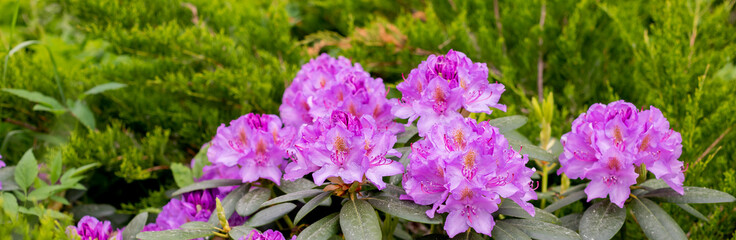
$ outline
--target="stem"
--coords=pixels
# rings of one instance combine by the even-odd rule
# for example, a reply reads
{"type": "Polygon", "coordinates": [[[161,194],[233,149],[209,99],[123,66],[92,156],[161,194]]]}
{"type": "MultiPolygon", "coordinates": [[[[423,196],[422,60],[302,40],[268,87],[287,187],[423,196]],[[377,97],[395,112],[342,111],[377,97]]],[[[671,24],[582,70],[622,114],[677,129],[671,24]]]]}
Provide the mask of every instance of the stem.
{"type": "Polygon", "coordinates": [[[289,227],[289,229],[294,229],[295,227],[292,221],[288,216],[289,215],[284,215],[283,218],[285,222],[286,222],[289,227]]]}
{"type": "MultiPolygon", "coordinates": [[[[545,163],[543,166],[542,183],[542,193],[546,193],[547,192],[548,178],[548,173],[550,169],[548,164],[545,163]]],[[[542,199],[541,204],[541,208],[544,208],[546,205],[546,199],[542,199]]]]}

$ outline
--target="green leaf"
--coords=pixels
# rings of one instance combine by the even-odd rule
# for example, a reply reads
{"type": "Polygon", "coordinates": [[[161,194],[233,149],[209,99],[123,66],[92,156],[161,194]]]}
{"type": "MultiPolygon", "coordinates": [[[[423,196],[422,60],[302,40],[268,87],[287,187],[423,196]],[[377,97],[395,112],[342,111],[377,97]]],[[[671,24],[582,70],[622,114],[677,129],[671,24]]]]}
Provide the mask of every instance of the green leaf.
{"type": "Polygon", "coordinates": [[[431,219],[426,215],[426,211],[430,210],[430,207],[416,204],[410,201],[403,201],[397,198],[388,196],[378,196],[365,199],[375,208],[381,211],[392,215],[393,216],[414,222],[430,224],[438,224],[442,222],[442,218],[437,216],[431,219]]]}
{"type": "Polygon", "coordinates": [[[719,203],[732,202],[736,201],[736,198],[727,193],[711,189],[699,187],[684,187],[684,195],[681,195],[672,189],[670,188],[663,188],[654,190],[644,194],[642,197],[654,198],[662,201],[674,203],[719,203]]]}
{"type": "Polygon", "coordinates": [[[192,169],[192,173],[193,177],[198,179],[202,176],[203,172],[203,167],[209,165],[210,163],[207,156],[207,153],[210,146],[211,145],[207,144],[194,156],[194,165],[192,169]]]}
{"type": "Polygon", "coordinates": [[[214,180],[209,180],[195,183],[179,189],[172,194],[172,196],[176,196],[185,193],[198,190],[207,189],[225,186],[241,185],[243,181],[236,179],[212,179],[214,180]]]}
{"type": "Polygon", "coordinates": [[[15,169],[14,177],[15,181],[19,187],[25,191],[32,185],[38,174],[38,166],[37,161],[33,153],[31,148],[26,151],[17,165],[15,169]]]}
{"type": "Polygon", "coordinates": [[[5,191],[10,191],[19,190],[20,188],[17,183],[16,185],[14,174],[15,176],[15,171],[16,167],[14,166],[10,166],[6,167],[0,168],[0,181],[2,184],[2,190],[5,191]]]}
{"type": "Polygon", "coordinates": [[[291,203],[282,203],[262,210],[257,213],[247,220],[244,224],[245,225],[253,227],[259,227],[270,223],[282,217],[292,211],[296,206],[295,204],[291,203]]]}
{"type": "Polygon", "coordinates": [[[66,198],[54,195],[53,195],[48,198],[50,199],[57,202],[61,203],[65,205],[70,205],[70,203],[66,198]]]}
{"type": "Polygon", "coordinates": [[[406,143],[417,134],[418,134],[418,130],[416,126],[412,125],[406,127],[404,132],[398,134],[397,137],[397,143],[406,143]]]}
{"type": "MultiPolygon", "coordinates": [[[[229,219],[230,217],[235,211],[236,206],[238,201],[247,193],[250,188],[250,184],[243,184],[230,192],[221,202],[224,212],[226,219],[229,219]]],[[[216,214],[212,214],[209,220],[209,223],[214,224],[218,224],[219,220],[216,214]]]]}
{"type": "Polygon", "coordinates": [[[64,186],[58,185],[46,185],[35,189],[28,195],[28,199],[33,200],[39,201],[47,199],[52,195],[59,191],[63,190],[66,188],[64,186]]]}
{"type": "Polygon", "coordinates": [[[229,235],[232,239],[236,239],[236,240],[249,235],[251,231],[256,229],[248,226],[237,226],[235,227],[234,227],[230,230],[229,235]]]}
{"type": "Polygon", "coordinates": [[[186,166],[180,163],[172,163],[170,167],[171,170],[175,181],[176,183],[180,188],[185,187],[194,183],[194,182],[192,174],[192,170],[186,166]]]}
{"type": "Polygon", "coordinates": [[[508,199],[504,199],[498,209],[497,213],[509,216],[528,219],[533,219],[554,224],[558,224],[560,223],[558,218],[552,214],[538,208],[535,208],[535,216],[532,217],[529,213],[514,202],[508,199]]]}
{"type": "Polygon", "coordinates": [[[3,201],[3,209],[5,212],[10,214],[10,216],[15,216],[17,213],[19,209],[18,204],[16,197],[12,194],[8,192],[4,192],[2,195],[3,201]]]}
{"type": "Polygon", "coordinates": [[[485,238],[484,236],[474,231],[465,231],[467,232],[460,233],[455,236],[456,237],[451,238],[451,240],[484,240],[485,238]]]}
{"type": "Polygon", "coordinates": [[[624,223],[626,218],[626,209],[618,207],[618,206],[608,200],[600,201],[594,204],[585,211],[579,223],[580,236],[584,239],[610,239],[620,230],[624,223]]]}
{"type": "Polygon", "coordinates": [[[310,189],[317,187],[318,186],[311,181],[304,178],[301,178],[293,181],[290,181],[286,180],[280,182],[282,183],[278,186],[283,192],[287,193],[291,193],[305,190],[310,189]]]}
{"type": "Polygon", "coordinates": [[[21,89],[10,89],[6,88],[1,90],[33,102],[41,104],[49,108],[54,111],[58,111],[65,112],[65,107],[55,99],[38,92],[33,92],[21,89]]]}
{"type": "Polygon", "coordinates": [[[238,202],[236,206],[236,210],[239,215],[244,216],[249,216],[258,210],[262,204],[270,198],[271,193],[271,189],[261,188],[257,188],[250,191],[241,198],[238,202]]]}
{"type": "Polygon", "coordinates": [[[85,102],[78,98],[71,109],[72,115],[76,118],[85,126],[89,129],[92,130],[96,128],[95,118],[89,107],[85,102]]]}
{"type": "Polygon", "coordinates": [[[532,238],[541,239],[559,240],[576,239],[581,239],[579,235],[575,232],[567,228],[557,225],[532,219],[506,219],[502,221],[509,224],[517,228],[532,238]]]}
{"type": "Polygon", "coordinates": [[[215,230],[216,226],[212,224],[207,222],[197,221],[192,221],[183,224],[179,227],[182,229],[195,230],[211,230],[211,231],[215,230]]]}
{"type": "Polygon", "coordinates": [[[562,226],[577,232],[579,229],[579,224],[583,214],[581,213],[573,213],[559,218],[561,225],[562,226]]]}
{"type": "Polygon", "coordinates": [[[94,87],[86,91],[80,98],[82,98],[87,95],[91,95],[98,94],[105,91],[118,89],[128,86],[125,84],[114,82],[108,82],[110,83],[101,84],[94,87]]]}
{"type": "MultiPolygon", "coordinates": [[[[411,152],[411,147],[402,147],[400,148],[396,148],[397,152],[398,151],[403,154],[399,160],[399,162],[404,166],[408,166],[409,164],[410,158],[409,160],[409,155],[411,152]]],[[[394,185],[398,185],[402,180],[403,174],[398,174],[390,177],[389,178],[389,186],[394,185]]]]}
{"type": "Polygon", "coordinates": [[[142,212],[135,216],[128,224],[125,228],[122,233],[122,240],[135,240],[136,238],[136,234],[142,231],[142,230],[145,226],[148,218],[148,212],[142,212]]]}
{"type": "Polygon", "coordinates": [[[687,204],[682,203],[678,204],[675,204],[680,207],[687,212],[696,217],[704,221],[709,221],[705,216],[696,209],[687,204]]]}
{"type": "Polygon", "coordinates": [[[295,217],[294,222],[296,224],[305,216],[315,208],[319,205],[333,193],[331,192],[323,192],[313,198],[300,208],[295,217]]]}
{"type": "Polygon", "coordinates": [[[333,236],[337,234],[338,230],[338,225],[339,217],[337,213],[333,213],[323,218],[312,224],[306,228],[297,236],[297,240],[326,240],[333,236]]]}
{"type": "Polygon", "coordinates": [[[84,178],[79,177],[75,178],[76,175],[84,173],[84,172],[100,165],[100,163],[91,163],[83,166],[79,168],[73,168],[69,169],[65,172],[62,175],[60,181],[62,184],[66,184],[73,185],[80,181],[84,178]]]}
{"type": "Polygon", "coordinates": [[[92,216],[98,218],[109,216],[115,214],[115,207],[111,205],[107,204],[84,204],[73,207],[71,211],[76,217],[80,218],[87,215],[92,216]]]}
{"type": "Polygon", "coordinates": [[[555,202],[544,209],[545,211],[549,212],[553,212],[559,209],[576,202],[586,197],[586,195],[584,191],[577,191],[555,202]]]}
{"type": "Polygon", "coordinates": [[[60,151],[56,151],[52,153],[52,155],[49,164],[48,163],[49,169],[49,181],[53,184],[55,184],[59,179],[62,173],[62,156],[60,151]]]}
{"type": "Polygon", "coordinates": [[[655,203],[649,199],[638,197],[640,198],[633,198],[632,202],[632,211],[643,231],[648,238],[654,240],[663,239],[668,239],[672,240],[677,239],[688,239],[683,231],[672,218],[670,215],[669,215],[655,203]]]}
{"type": "Polygon", "coordinates": [[[176,230],[154,231],[137,233],[136,237],[143,240],[151,239],[152,240],[171,240],[192,239],[208,237],[214,235],[214,231],[211,229],[180,229],[176,230]]]}
{"type": "Polygon", "coordinates": [[[491,233],[494,239],[499,240],[531,240],[531,238],[526,234],[513,225],[509,224],[502,220],[503,221],[497,221],[491,233]]]}
{"type": "Polygon", "coordinates": [[[411,240],[413,239],[411,235],[407,232],[406,231],[401,224],[397,224],[394,230],[393,235],[399,239],[404,240],[411,240]]]}
{"type": "Polygon", "coordinates": [[[297,192],[289,193],[285,195],[280,196],[267,201],[262,204],[261,207],[263,207],[280,203],[292,201],[294,200],[307,198],[315,196],[325,191],[318,189],[308,189],[306,190],[299,191],[297,192]]]}
{"type": "Polygon", "coordinates": [[[506,132],[512,131],[519,128],[528,122],[528,118],[520,115],[514,115],[512,116],[502,117],[494,119],[488,121],[491,126],[497,127],[502,134],[506,132]]]}
{"type": "Polygon", "coordinates": [[[379,240],[382,238],[381,233],[381,229],[378,221],[378,217],[372,206],[364,200],[358,199],[353,200],[349,200],[345,202],[340,212],[340,224],[346,240],[359,240],[363,239],[368,240],[379,240]]]}
{"type": "Polygon", "coordinates": [[[529,158],[535,159],[548,162],[558,162],[557,157],[553,155],[549,152],[541,148],[530,142],[527,138],[523,136],[519,133],[515,131],[511,131],[503,134],[507,139],[510,146],[511,146],[515,149],[520,149],[522,154],[528,154],[529,158]]]}

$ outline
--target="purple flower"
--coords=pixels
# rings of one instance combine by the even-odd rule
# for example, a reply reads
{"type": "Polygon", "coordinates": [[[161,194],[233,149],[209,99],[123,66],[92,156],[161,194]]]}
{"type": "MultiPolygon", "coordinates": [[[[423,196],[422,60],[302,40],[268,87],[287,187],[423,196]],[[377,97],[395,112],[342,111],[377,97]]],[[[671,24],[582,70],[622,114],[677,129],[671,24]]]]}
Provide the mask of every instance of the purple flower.
{"type": "Polygon", "coordinates": [[[270,180],[279,185],[282,174],[281,167],[287,157],[286,147],[291,140],[284,137],[292,130],[282,131],[282,125],[280,119],[274,115],[262,115],[250,113],[232,121],[227,128],[224,123],[219,127],[210,147],[207,153],[209,160],[216,165],[221,164],[227,167],[239,166],[239,175],[243,182],[254,182],[261,178],[270,180]]]}
{"type": "Polygon", "coordinates": [[[292,162],[287,165],[285,179],[293,180],[313,172],[313,177],[316,184],[320,185],[324,183],[326,179],[333,177],[341,178],[344,183],[363,182],[364,177],[380,189],[385,187],[382,177],[403,173],[403,165],[386,157],[388,156],[402,156],[399,152],[391,148],[397,140],[394,133],[381,130],[373,118],[369,114],[358,118],[347,112],[335,111],[330,116],[321,118],[310,125],[302,125],[298,135],[291,150],[292,162]]]}
{"type": "Polygon", "coordinates": [[[444,228],[451,237],[472,227],[478,232],[490,236],[494,223],[492,213],[496,211],[503,197],[512,200],[533,216],[535,212],[533,205],[527,201],[536,199],[536,194],[530,186],[533,169],[527,168],[528,158],[509,147],[507,140],[499,133],[498,129],[485,122],[477,123],[472,119],[454,118],[446,124],[433,126],[425,138],[413,144],[408,170],[403,179],[403,186],[407,194],[400,197],[405,200],[413,200],[416,204],[427,205],[433,204],[433,208],[427,211],[428,217],[433,217],[435,212],[449,213],[444,228]]]}
{"type": "Polygon", "coordinates": [[[622,208],[629,195],[631,186],[636,183],[638,175],[635,171],[635,166],[645,165],[658,179],[662,179],[677,192],[683,193],[682,184],[684,180],[684,175],[681,170],[683,163],[678,160],[682,149],[680,134],[669,129],[669,123],[659,110],[654,107],[644,111],[638,111],[633,104],[621,100],[607,105],[601,104],[593,104],[587,112],[580,115],[572,124],[572,131],[563,135],[561,139],[565,150],[559,157],[561,167],[557,174],[565,173],[570,178],[591,179],[590,183],[585,190],[589,201],[596,198],[604,198],[608,195],[612,202],[622,208]]]}
{"type": "Polygon", "coordinates": [[[392,99],[393,107],[392,112],[396,117],[408,119],[408,123],[412,123],[416,119],[421,117],[417,125],[421,136],[425,135],[434,124],[444,124],[460,115],[457,111],[462,108],[470,112],[476,112],[491,113],[490,107],[505,111],[507,106],[498,103],[501,95],[505,90],[503,84],[488,84],[488,69],[485,63],[474,63],[463,53],[451,50],[445,55],[431,55],[416,68],[412,70],[406,79],[401,83],[397,85],[397,89],[402,93],[402,99],[392,99]]]}
{"type": "Polygon", "coordinates": [[[380,130],[387,130],[396,133],[403,131],[400,125],[394,122],[390,104],[386,97],[387,91],[381,78],[373,78],[358,64],[352,65],[350,61],[343,57],[334,58],[324,53],[303,66],[283,95],[282,104],[279,109],[285,125],[289,126],[298,127],[303,124],[311,124],[316,119],[328,116],[334,111],[340,111],[349,113],[356,117],[367,116],[372,116],[380,130]]]}
{"type": "MultiPolygon", "coordinates": [[[[216,204],[215,198],[223,199],[229,192],[221,192],[217,189],[206,189],[182,194],[181,199],[173,199],[165,205],[157,217],[156,222],[146,226],[143,231],[158,231],[174,229],[178,229],[184,223],[195,221],[207,221],[215,210],[216,204]]],[[[234,213],[229,219],[229,223],[234,226],[242,224],[246,219],[234,213]]]]}
{"type": "MultiPolygon", "coordinates": [[[[246,236],[241,237],[239,240],[286,240],[286,239],[281,232],[275,231],[269,229],[261,233],[254,229],[246,236]]],[[[292,240],[296,239],[296,236],[294,236],[290,239],[292,240]]]]}
{"type": "Polygon", "coordinates": [[[77,224],[77,226],[67,226],[67,234],[70,238],[81,237],[82,240],[106,240],[111,239],[122,240],[122,230],[113,231],[111,225],[110,221],[100,221],[94,217],[88,216],[84,216],[77,224]]]}
{"type": "MultiPolygon", "coordinates": [[[[6,164],[2,161],[0,160],[0,169],[1,168],[6,166],[6,164]]],[[[0,180],[0,190],[2,190],[2,183],[0,180]]],[[[2,155],[0,155],[0,158],[1,160],[2,159],[2,155]]]]}

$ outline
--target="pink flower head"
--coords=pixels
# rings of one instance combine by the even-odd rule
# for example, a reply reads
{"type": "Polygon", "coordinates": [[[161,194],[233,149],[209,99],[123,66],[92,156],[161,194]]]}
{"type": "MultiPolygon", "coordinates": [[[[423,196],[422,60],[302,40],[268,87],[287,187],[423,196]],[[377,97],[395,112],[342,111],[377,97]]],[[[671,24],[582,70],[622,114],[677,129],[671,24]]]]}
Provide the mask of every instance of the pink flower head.
{"type": "Polygon", "coordinates": [[[113,231],[111,225],[110,221],[100,221],[94,217],[88,216],[84,216],[77,224],[77,226],[67,226],[67,234],[70,238],[79,237],[83,240],[122,240],[122,230],[113,231]]]}
{"type": "Polygon", "coordinates": [[[291,140],[289,139],[291,130],[287,127],[283,130],[280,119],[274,115],[263,115],[250,113],[230,122],[230,126],[221,125],[218,130],[207,153],[210,162],[228,167],[239,166],[240,171],[239,175],[243,182],[254,182],[261,178],[270,180],[279,185],[282,174],[281,167],[287,157],[286,147],[291,140]]]}
{"type": "MultiPolygon", "coordinates": [[[[261,233],[254,229],[246,236],[241,237],[239,240],[286,240],[286,239],[282,233],[278,231],[274,231],[270,229],[267,230],[262,233],[261,233]]],[[[290,240],[295,240],[297,236],[293,236],[290,240]]]]}
{"type": "Polygon", "coordinates": [[[371,116],[376,121],[378,129],[390,131],[396,133],[403,131],[400,125],[394,122],[390,104],[386,97],[387,92],[382,80],[378,78],[373,78],[357,63],[353,66],[350,61],[343,57],[334,58],[327,54],[323,54],[303,66],[283,95],[282,104],[279,109],[284,122],[288,126],[298,127],[303,124],[310,124],[316,119],[330,115],[334,111],[340,111],[349,113],[356,117],[360,117],[366,115],[371,116]]]}
{"type": "Polygon", "coordinates": [[[633,104],[620,100],[607,105],[601,104],[593,104],[587,112],[580,115],[572,124],[572,131],[563,135],[561,139],[565,150],[559,157],[561,167],[557,174],[565,173],[570,178],[591,179],[590,183],[585,190],[589,201],[595,198],[602,198],[609,196],[612,202],[622,208],[630,193],[630,187],[635,184],[638,175],[635,171],[636,167],[644,164],[659,179],[663,180],[678,193],[683,194],[683,187],[684,175],[681,170],[683,163],[678,160],[682,150],[681,137],[679,133],[669,129],[669,123],[658,108],[652,107],[648,110],[638,111],[633,104]]]}
{"type": "Polygon", "coordinates": [[[403,179],[403,185],[407,194],[400,197],[405,200],[412,200],[418,204],[425,205],[433,204],[433,208],[427,211],[428,217],[433,217],[436,212],[449,213],[444,228],[451,237],[472,227],[478,232],[489,235],[495,223],[491,214],[497,210],[502,198],[511,199],[533,216],[535,212],[533,205],[527,201],[536,199],[536,194],[531,187],[531,176],[535,171],[525,166],[528,161],[527,155],[522,155],[509,146],[504,136],[500,134],[498,129],[485,122],[478,123],[473,119],[456,118],[446,124],[433,126],[425,138],[413,144],[408,170],[403,179]]]}
{"type": "Polygon", "coordinates": [[[488,84],[488,69],[485,63],[474,63],[461,52],[451,50],[445,55],[431,55],[416,68],[412,70],[406,79],[401,83],[397,85],[397,89],[402,93],[402,99],[391,99],[394,105],[392,112],[396,117],[408,119],[409,124],[421,116],[417,124],[420,135],[424,136],[435,123],[446,123],[459,116],[458,110],[462,108],[470,112],[476,112],[491,113],[490,107],[505,111],[507,106],[498,103],[501,95],[505,90],[503,84],[488,84]]]}
{"type": "Polygon", "coordinates": [[[302,125],[291,151],[292,162],[287,165],[285,179],[290,180],[296,179],[313,172],[313,177],[316,184],[321,185],[329,177],[340,177],[344,183],[361,182],[365,178],[382,190],[385,186],[382,177],[403,173],[403,165],[386,157],[402,155],[392,148],[397,139],[394,133],[381,130],[370,114],[359,117],[340,111],[335,111],[330,116],[321,118],[310,125],[302,125]]]}

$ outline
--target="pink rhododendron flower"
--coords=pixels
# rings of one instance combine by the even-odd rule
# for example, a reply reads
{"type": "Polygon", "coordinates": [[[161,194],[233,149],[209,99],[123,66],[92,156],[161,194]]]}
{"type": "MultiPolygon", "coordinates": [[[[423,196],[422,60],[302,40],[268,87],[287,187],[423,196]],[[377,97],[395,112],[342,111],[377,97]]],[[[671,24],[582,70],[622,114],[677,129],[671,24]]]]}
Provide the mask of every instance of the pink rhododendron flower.
{"type": "Polygon", "coordinates": [[[682,172],[683,162],[678,160],[682,150],[682,140],[680,134],[670,129],[668,122],[659,109],[652,107],[648,110],[638,111],[634,105],[621,100],[606,105],[602,104],[593,104],[587,112],[580,115],[572,124],[572,131],[563,135],[561,139],[565,150],[559,157],[561,167],[557,174],[565,173],[570,178],[591,179],[590,183],[585,190],[589,201],[596,198],[604,198],[609,195],[611,201],[622,208],[630,193],[630,187],[635,184],[638,175],[634,170],[643,163],[657,178],[663,180],[678,193],[683,194],[683,186],[684,176],[682,172]]]}
{"type": "Polygon", "coordinates": [[[420,135],[424,136],[432,126],[439,123],[445,124],[455,118],[461,117],[458,111],[462,108],[470,112],[492,113],[490,107],[505,111],[507,106],[498,103],[501,95],[505,90],[503,85],[498,83],[488,84],[488,69],[485,63],[474,63],[463,53],[451,50],[445,55],[431,55],[409,74],[396,88],[402,93],[402,99],[392,99],[393,106],[392,111],[396,117],[408,119],[408,123],[412,123],[415,119],[419,118],[417,125],[420,135]]]}
{"type": "Polygon", "coordinates": [[[396,133],[403,131],[400,125],[394,122],[390,104],[386,97],[387,91],[381,78],[372,78],[357,62],[354,66],[348,59],[342,57],[334,58],[325,53],[303,65],[290,85],[285,91],[282,100],[282,104],[279,109],[284,123],[288,126],[298,127],[303,124],[310,124],[316,119],[330,115],[334,111],[340,111],[349,113],[356,117],[371,116],[376,123],[378,129],[383,131],[387,130],[396,133]]]}
{"type": "Polygon", "coordinates": [[[536,194],[531,187],[531,176],[535,171],[525,166],[528,161],[527,157],[510,148],[504,136],[500,134],[498,129],[485,122],[478,123],[473,119],[456,118],[445,124],[433,126],[425,138],[413,144],[408,169],[403,179],[403,186],[407,194],[400,197],[405,200],[412,200],[417,204],[434,206],[426,212],[429,217],[434,217],[435,212],[449,213],[445,223],[445,229],[451,237],[472,227],[476,231],[490,236],[495,223],[491,214],[496,211],[503,197],[512,200],[533,216],[535,212],[533,205],[527,201],[536,199],[536,194]]]}

